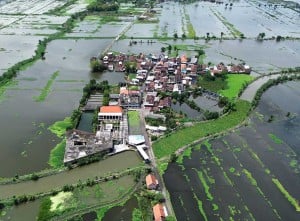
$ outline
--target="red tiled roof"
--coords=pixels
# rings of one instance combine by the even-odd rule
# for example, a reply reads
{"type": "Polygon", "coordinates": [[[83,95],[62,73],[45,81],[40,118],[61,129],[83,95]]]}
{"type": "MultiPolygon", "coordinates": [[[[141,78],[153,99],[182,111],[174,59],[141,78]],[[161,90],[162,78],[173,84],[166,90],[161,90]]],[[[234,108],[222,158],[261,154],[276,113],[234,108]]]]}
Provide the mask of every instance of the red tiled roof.
{"type": "Polygon", "coordinates": [[[122,113],[122,108],[119,106],[103,106],[100,108],[100,112],[103,113],[122,113]]]}
{"type": "Polygon", "coordinates": [[[154,175],[152,174],[150,174],[146,176],[146,184],[148,188],[151,184],[156,184],[156,179],[154,175]]]}
{"type": "Polygon", "coordinates": [[[165,216],[164,210],[162,204],[157,204],[153,206],[153,210],[154,218],[155,221],[162,221],[165,216]]]}

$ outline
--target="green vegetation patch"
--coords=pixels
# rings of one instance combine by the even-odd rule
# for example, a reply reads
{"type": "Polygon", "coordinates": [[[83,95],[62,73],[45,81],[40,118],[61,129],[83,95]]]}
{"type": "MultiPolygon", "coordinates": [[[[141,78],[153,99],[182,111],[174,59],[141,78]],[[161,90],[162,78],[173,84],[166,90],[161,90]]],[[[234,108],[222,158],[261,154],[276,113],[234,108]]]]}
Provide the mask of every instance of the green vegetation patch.
{"type": "Polygon", "coordinates": [[[207,198],[211,201],[213,200],[213,196],[211,194],[209,190],[210,188],[206,181],[202,172],[203,171],[197,171],[198,175],[199,178],[202,184],[206,194],[207,198]]]}
{"type": "Polygon", "coordinates": [[[107,205],[109,206],[105,206],[101,208],[97,211],[97,220],[100,221],[102,220],[105,215],[107,211],[113,207],[115,206],[113,205],[107,205]]]}
{"type": "Polygon", "coordinates": [[[225,90],[228,88],[227,83],[225,79],[226,79],[226,75],[214,77],[209,78],[210,74],[206,74],[208,75],[200,76],[197,81],[197,85],[208,90],[218,93],[220,91],[225,90]]]}
{"type": "Polygon", "coordinates": [[[139,112],[137,111],[128,111],[128,117],[129,125],[132,127],[139,127],[140,125],[140,121],[139,112]]]}
{"type": "Polygon", "coordinates": [[[298,163],[298,161],[294,159],[292,159],[289,164],[292,168],[293,168],[297,167],[298,163]]]}
{"type": "Polygon", "coordinates": [[[208,219],[204,210],[202,201],[199,199],[198,198],[194,192],[194,198],[197,202],[198,204],[198,208],[200,213],[204,219],[206,221],[208,221],[208,219]]]}
{"type": "Polygon", "coordinates": [[[57,195],[50,197],[51,203],[50,211],[60,211],[64,210],[66,202],[72,197],[73,193],[71,192],[59,192],[57,195]]]}
{"type": "Polygon", "coordinates": [[[56,78],[59,74],[59,71],[54,72],[51,76],[51,77],[48,81],[46,85],[42,90],[39,96],[38,97],[34,97],[35,101],[40,102],[45,100],[49,93],[51,89],[51,87],[56,78]]]}
{"type": "Polygon", "coordinates": [[[243,169],[244,174],[245,174],[250,182],[253,186],[257,186],[257,182],[256,181],[253,177],[251,173],[251,171],[250,173],[247,169],[243,169]]]}
{"type": "Polygon", "coordinates": [[[270,133],[268,134],[270,138],[271,138],[274,143],[278,144],[282,144],[284,142],[274,134],[270,133]]]}
{"type": "Polygon", "coordinates": [[[239,99],[236,103],[236,111],[229,112],[229,114],[214,120],[203,122],[198,123],[193,126],[182,129],[160,139],[154,143],[153,142],[153,147],[154,153],[157,158],[160,158],[168,156],[173,153],[180,148],[204,137],[210,135],[218,133],[231,128],[237,125],[246,118],[247,114],[250,109],[250,103],[239,99]]]}
{"type": "Polygon", "coordinates": [[[185,156],[186,157],[190,158],[192,153],[192,147],[188,147],[190,148],[186,148],[182,154],[177,158],[176,162],[180,164],[183,164],[183,160],[185,156]]]}
{"type": "Polygon", "coordinates": [[[142,213],[142,211],[140,209],[134,208],[132,215],[132,221],[139,221],[143,220],[142,213]]]}
{"type": "Polygon", "coordinates": [[[289,194],[289,193],[280,182],[278,179],[274,178],[272,178],[273,183],[275,184],[280,191],[286,198],[291,204],[292,205],[294,206],[297,212],[300,212],[300,206],[298,201],[294,197],[289,194]]]}
{"type": "Polygon", "coordinates": [[[249,75],[243,74],[227,74],[227,76],[226,81],[227,85],[226,89],[220,90],[219,93],[226,97],[231,98],[237,97],[240,91],[243,87],[243,85],[247,83],[252,81],[254,78],[254,77],[249,75]]]}
{"type": "Polygon", "coordinates": [[[232,174],[233,173],[235,172],[235,168],[234,167],[230,167],[229,170],[232,174]]]}
{"type": "Polygon", "coordinates": [[[159,162],[158,165],[158,170],[160,175],[162,176],[167,169],[168,165],[168,163],[166,162],[162,162],[164,163],[159,162]]]}
{"type": "Polygon", "coordinates": [[[59,137],[63,137],[65,134],[66,130],[73,126],[73,123],[70,117],[66,117],[63,121],[58,121],[56,122],[48,128],[51,132],[55,134],[59,137]]]}
{"type": "Polygon", "coordinates": [[[63,139],[60,143],[55,146],[56,147],[52,149],[50,153],[50,157],[48,163],[51,167],[55,168],[59,168],[63,166],[64,165],[63,162],[65,151],[66,143],[66,139],[63,139]]]}

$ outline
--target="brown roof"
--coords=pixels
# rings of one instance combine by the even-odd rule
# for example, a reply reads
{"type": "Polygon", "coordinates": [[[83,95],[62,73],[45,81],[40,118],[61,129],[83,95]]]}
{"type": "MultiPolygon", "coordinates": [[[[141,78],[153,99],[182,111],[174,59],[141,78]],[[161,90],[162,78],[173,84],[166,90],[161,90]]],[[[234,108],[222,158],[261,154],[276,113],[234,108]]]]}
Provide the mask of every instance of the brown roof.
{"type": "Polygon", "coordinates": [[[161,204],[157,204],[153,206],[153,210],[154,218],[155,221],[160,221],[164,220],[165,216],[164,209],[163,210],[163,205],[161,204]]]}
{"type": "Polygon", "coordinates": [[[122,108],[119,106],[103,106],[100,108],[100,112],[103,113],[122,113],[122,108]]]}
{"type": "Polygon", "coordinates": [[[150,174],[146,176],[146,183],[147,187],[151,185],[152,184],[157,184],[156,179],[156,177],[152,174],[150,174]]]}

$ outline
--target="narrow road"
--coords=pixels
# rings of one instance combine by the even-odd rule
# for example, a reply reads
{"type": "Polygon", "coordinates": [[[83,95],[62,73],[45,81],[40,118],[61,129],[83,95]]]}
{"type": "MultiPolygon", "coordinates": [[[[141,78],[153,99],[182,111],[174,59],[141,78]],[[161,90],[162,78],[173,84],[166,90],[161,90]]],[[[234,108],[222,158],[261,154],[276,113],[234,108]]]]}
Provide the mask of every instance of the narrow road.
{"type": "Polygon", "coordinates": [[[168,215],[175,216],[173,208],[170,200],[168,196],[166,187],[165,187],[163,179],[160,175],[158,169],[156,160],[152,147],[151,142],[148,136],[147,132],[145,128],[146,123],[145,120],[144,108],[142,107],[141,106],[140,113],[140,119],[142,131],[141,131],[145,138],[145,143],[149,148],[148,147],[148,152],[151,162],[151,168],[155,175],[158,180],[159,184],[159,188],[161,192],[164,197],[165,201],[165,205],[167,209],[168,213],[168,215]]]}

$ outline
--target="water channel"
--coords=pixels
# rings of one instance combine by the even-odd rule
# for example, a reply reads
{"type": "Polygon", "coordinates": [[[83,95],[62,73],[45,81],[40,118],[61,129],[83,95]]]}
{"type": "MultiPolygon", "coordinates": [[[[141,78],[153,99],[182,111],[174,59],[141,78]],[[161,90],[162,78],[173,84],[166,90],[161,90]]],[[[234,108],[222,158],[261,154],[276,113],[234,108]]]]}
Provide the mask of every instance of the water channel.
{"type": "Polygon", "coordinates": [[[31,181],[23,182],[15,184],[7,185],[0,185],[0,198],[3,199],[14,196],[18,196],[26,194],[28,195],[32,195],[44,192],[58,188],[62,187],[67,184],[77,183],[79,179],[80,180],[87,180],[88,178],[92,178],[104,176],[109,173],[121,171],[143,164],[141,159],[137,152],[132,151],[128,151],[110,157],[104,160],[84,166],[63,172],[47,177],[41,178],[37,181],[31,181]]]}

